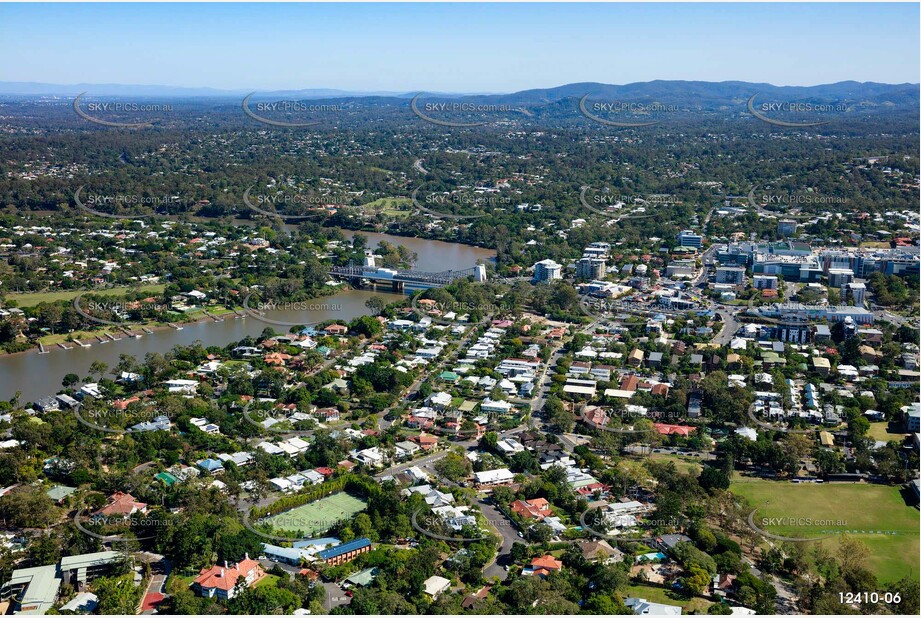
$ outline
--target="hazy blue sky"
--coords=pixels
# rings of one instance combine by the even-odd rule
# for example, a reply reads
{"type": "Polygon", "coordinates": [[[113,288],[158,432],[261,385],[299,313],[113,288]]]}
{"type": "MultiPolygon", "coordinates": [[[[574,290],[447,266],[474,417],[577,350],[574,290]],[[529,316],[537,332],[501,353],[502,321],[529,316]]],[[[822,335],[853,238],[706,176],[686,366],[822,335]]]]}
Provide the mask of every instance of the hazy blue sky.
{"type": "Polygon", "coordinates": [[[446,4],[354,4],[342,5],[170,4],[0,5],[0,81],[149,84],[262,90],[288,88],[337,88],[351,90],[505,92],[584,81],[618,84],[659,79],[765,81],[778,85],[809,85],[839,81],[918,82],[919,72],[919,8],[917,4],[859,4],[446,4]]]}

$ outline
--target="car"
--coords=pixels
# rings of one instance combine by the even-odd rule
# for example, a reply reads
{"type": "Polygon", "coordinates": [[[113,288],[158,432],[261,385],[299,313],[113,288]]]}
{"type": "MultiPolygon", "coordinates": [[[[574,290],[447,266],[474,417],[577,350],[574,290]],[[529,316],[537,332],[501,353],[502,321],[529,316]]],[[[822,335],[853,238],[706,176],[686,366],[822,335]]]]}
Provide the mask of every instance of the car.
{"type": "Polygon", "coordinates": [[[518,532],[517,535],[520,538],[524,538],[524,536],[522,532],[518,532]]]}
{"type": "Polygon", "coordinates": [[[353,596],[353,592],[350,590],[346,590],[345,593],[346,596],[351,598],[353,596]]]}

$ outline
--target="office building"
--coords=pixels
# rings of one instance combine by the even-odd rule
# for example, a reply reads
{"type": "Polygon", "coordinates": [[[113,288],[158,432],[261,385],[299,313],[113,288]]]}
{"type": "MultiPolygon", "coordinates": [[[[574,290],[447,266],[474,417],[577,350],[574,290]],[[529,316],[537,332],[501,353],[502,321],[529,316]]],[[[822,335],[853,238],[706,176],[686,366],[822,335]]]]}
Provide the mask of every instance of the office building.
{"type": "Polygon", "coordinates": [[[740,285],[744,282],[745,270],[744,268],[736,267],[718,267],[716,273],[716,282],[720,283],[736,285],[740,285]]]}
{"type": "Polygon", "coordinates": [[[683,230],[677,235],[677,239],[681,247],[686,247],[701,248],[703,240],[702,236],[693,232],[692,230],[683,230]]]}

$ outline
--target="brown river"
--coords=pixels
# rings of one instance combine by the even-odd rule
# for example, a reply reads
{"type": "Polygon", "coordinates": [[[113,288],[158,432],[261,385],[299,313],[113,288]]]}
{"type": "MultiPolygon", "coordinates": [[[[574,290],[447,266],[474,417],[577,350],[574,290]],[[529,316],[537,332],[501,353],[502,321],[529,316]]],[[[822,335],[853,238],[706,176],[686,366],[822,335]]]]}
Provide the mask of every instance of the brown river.
{"type": "MultiPolygon", "coordinates": [[[[21,392],[20,402],[24,403],[57,393],[66,374],[74,373],[83,378],[87,377],[90,364],[98,360],[106,363],[111,369],[117,364],[121,354],[128,354],[142,360],[148,352],[165,353],[177,345],[188,345],[198,341],[207,346],[222,346],[248,336],[257,336],[269,325],[278,332],[286,332],[289,328],[266,323],[250,316],[238,318],[227,316],[222,322],[206,321],[182,325],[182,330],[164,329],[136,338],[123,337],[118,341],[94,343],[88,349],[71,344],[73,349],[65,350],[55,346],[42,355],[36,350],[0,357],[0,399],[8,399],[21,392]]],[[[417,254],[416,269],[432,272],[465,269],[494,258],[494,251],[471,246],[414,238],[407,238],[361,231],[368,239],[368,246],[373,247],[381,240],[405,246],[417,254]]],[[[321,307],[295,311],[274,311],[266,316],[275,320],[296,323],[313,323],[331,319],[349,320],[370,312],[364,304],[374,294],[392,302],[402,297],[386,288],[361,290],[345,290],[334,295],[318,298],[308,302],[321,307]]],[[[345,232],[351,238],[352,232],[345,232]]]]}

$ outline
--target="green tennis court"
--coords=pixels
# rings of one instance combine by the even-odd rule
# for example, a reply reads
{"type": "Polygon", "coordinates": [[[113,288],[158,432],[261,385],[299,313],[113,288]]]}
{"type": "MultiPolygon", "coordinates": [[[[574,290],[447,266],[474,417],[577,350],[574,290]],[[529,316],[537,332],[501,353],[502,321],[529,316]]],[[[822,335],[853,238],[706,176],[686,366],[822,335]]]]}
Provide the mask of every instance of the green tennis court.
{"type": "Polygon", "coordinates": [[[367,506],[366,502],[345,492],[339,492],[316,501],[292,509],[269,518],[266,521],[277,531],[298,531],[310,535],[324,532],[342,520],[347,519],[364,510],[367,506]]]}

